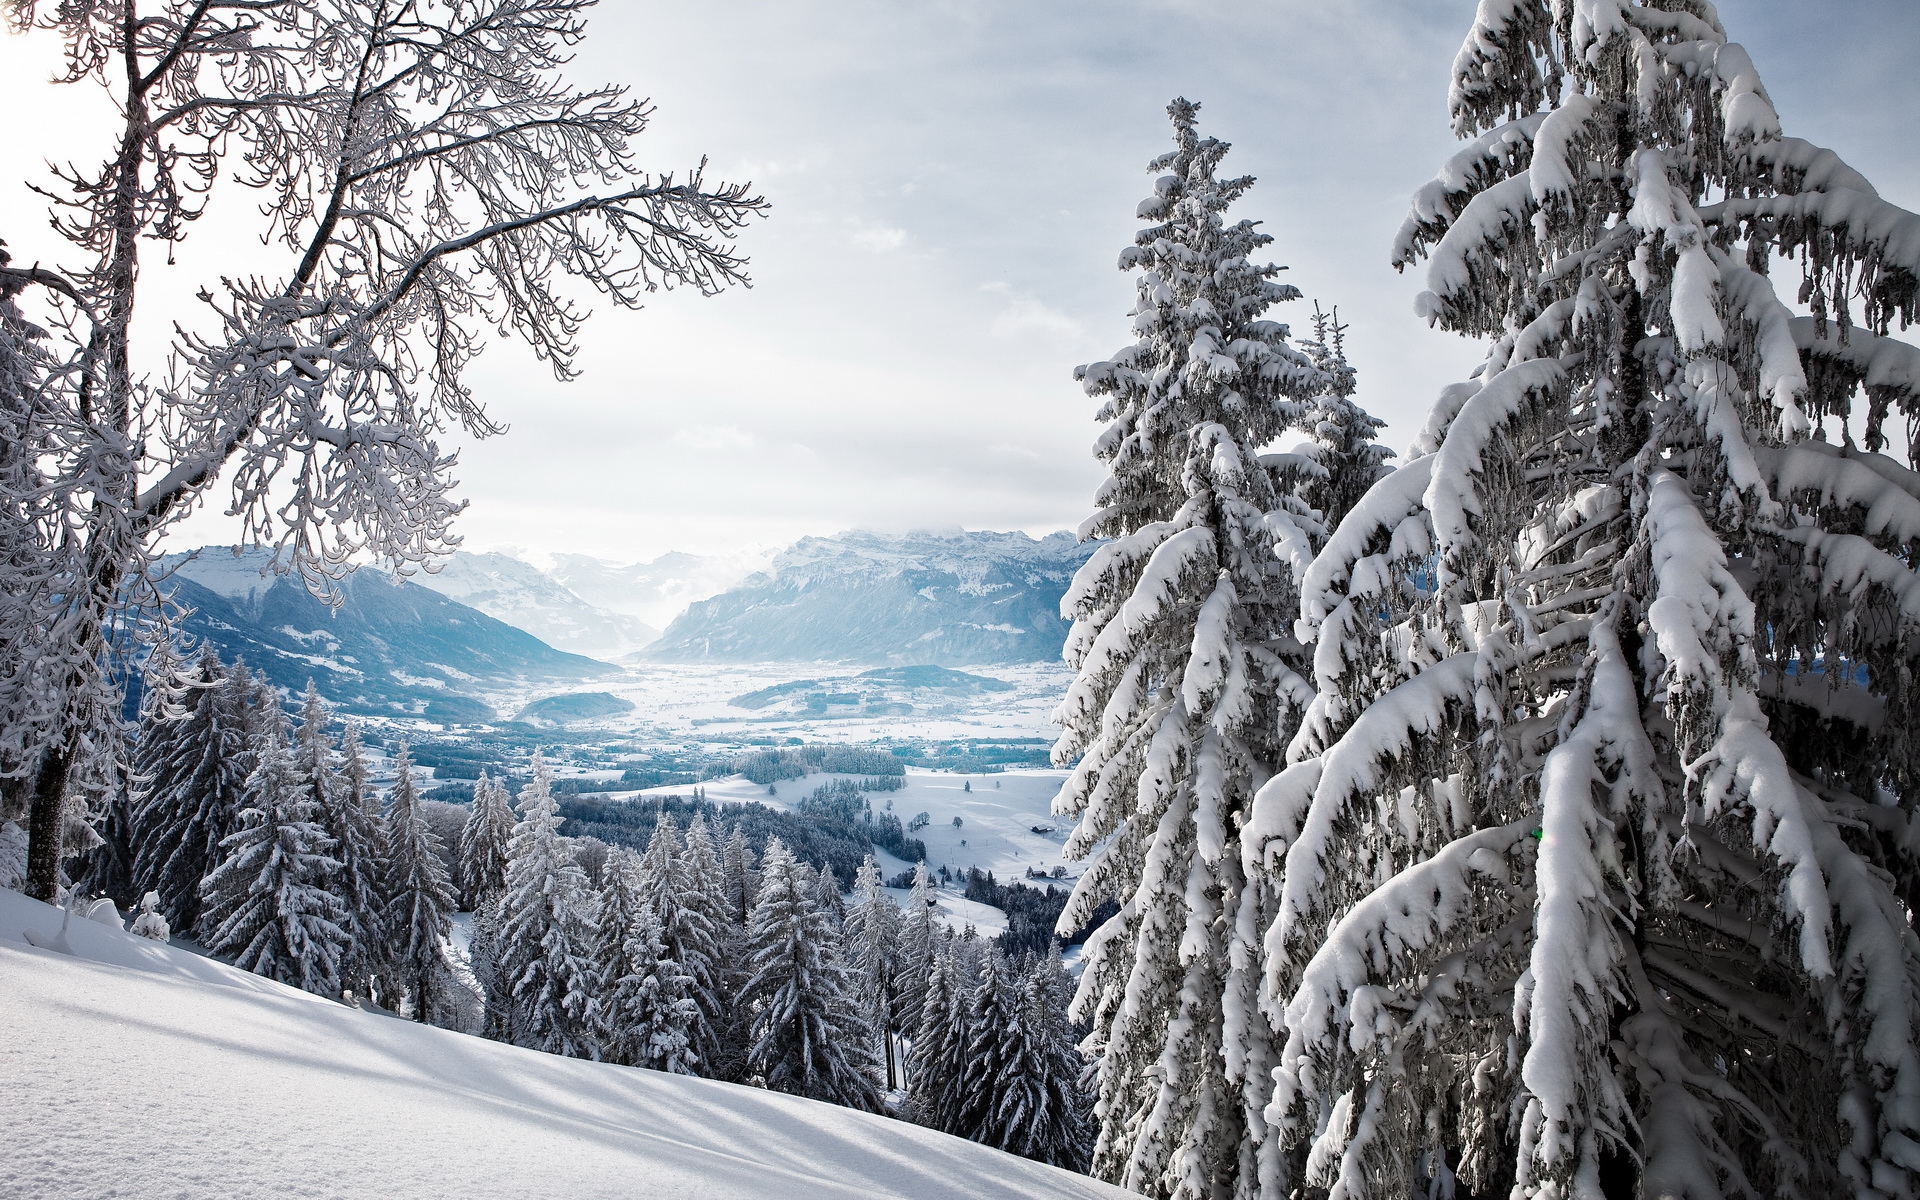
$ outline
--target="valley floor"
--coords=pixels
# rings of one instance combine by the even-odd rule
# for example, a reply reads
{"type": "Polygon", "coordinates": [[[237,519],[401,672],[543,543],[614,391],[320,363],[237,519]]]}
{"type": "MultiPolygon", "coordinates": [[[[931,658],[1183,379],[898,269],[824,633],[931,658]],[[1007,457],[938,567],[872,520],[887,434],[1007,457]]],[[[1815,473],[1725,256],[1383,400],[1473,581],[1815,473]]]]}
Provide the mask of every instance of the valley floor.
{"type": "Polygon", "coordinates": [[[0,1157],[0,1195],[83,1197],[481,1197],[782,1199],[833,1198],[1120,1197],[1119,1189],[909,1124],[764,1091],[546,1055],[345,1007],[77,917],[61,935],[61,912],[0,889],[0,1122],[9,1145],[0,1157]]]}

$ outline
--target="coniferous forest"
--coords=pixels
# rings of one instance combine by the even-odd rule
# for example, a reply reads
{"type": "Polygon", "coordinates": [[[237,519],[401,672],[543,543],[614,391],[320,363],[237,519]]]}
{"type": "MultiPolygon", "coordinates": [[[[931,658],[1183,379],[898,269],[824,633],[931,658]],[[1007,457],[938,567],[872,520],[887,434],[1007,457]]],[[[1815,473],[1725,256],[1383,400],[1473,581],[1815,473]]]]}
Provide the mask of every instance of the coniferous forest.
{"type": "MultiPolygon", "coordinates": [[[[860,1113],[857,1136],[925,1161],[940,1134],[1089,1178],[1025,1174],[1006,1194],[1110,1186],[1167,1200],[1708,1200],[1920,1196],[1920,345],[1920,217],[1788,122],[1726,14],[1704,0],[1481,0],[1433,112],[1457,140],[1378,257],[1421,281],[1414,317],[1458,342],[1465,378],[1433,381],[1417,427],[1389,424],[1343,282],[1293,279],[1275,259],[1344,230],[1289,228],[1197,98],[1173,98],[1118,267],[1134,298],[1102,331],[1118,348],[1069,372],[1094,411],[1098,485],[1078,530],[1048,768],[1021,762],[1018,734],[962,728],[1017,685],[922,664],[770,684],[731,701],[771,733],[715,758],[688,731],[643,770],[555,773],[565,723],[496,719],[535,747],[523,762],[412,714],[337,708],[314,682],[293,691],[189,627],[165,538],[211,503],[312,595],[338,606],[353,570],[433,571],[459,548],[456,438],[504,434],[473,361],[495,334],[527,343],[559,382],[575,375],[590,305],[743,291],[753,224],[776,210],[752,186],[640,169],[632,145],[655,111],[626,90],[570,82],[591,0],[13,2],[13,26],[64,46],[64,84],[98,91],[120,124],[101,165],[56,167],[49,203],[67,264],[0,261],[0,871],[59,922],[0,944],[84,959],[72,927],[96,918],[147,952],[198,956],[358,1011],[573,1061],[653,1085],[670,1076],[798,1098],[860,1113]],[[251,191],[262,261],[198,294],[208,321],[135,326],[135,298],[229,177],[251,191]],[[1072,865],[983,868],[1007,766],[1051,771],[1052,817],[1025,832],[1072,865]],[[909,717],[946,732],[884,745],[785,737],[789,722],[909,717]],[[961,794],[954,813],[894,811],[928,775],[961,794]]],[[[749,582],[766,610],[822,585],[792,548],[749,582]]],[[[610,720],[634,705],[588,693],[565,698],[610,720]]],[[[973,600],[1016,585],[961,570],[973,600]]]]}

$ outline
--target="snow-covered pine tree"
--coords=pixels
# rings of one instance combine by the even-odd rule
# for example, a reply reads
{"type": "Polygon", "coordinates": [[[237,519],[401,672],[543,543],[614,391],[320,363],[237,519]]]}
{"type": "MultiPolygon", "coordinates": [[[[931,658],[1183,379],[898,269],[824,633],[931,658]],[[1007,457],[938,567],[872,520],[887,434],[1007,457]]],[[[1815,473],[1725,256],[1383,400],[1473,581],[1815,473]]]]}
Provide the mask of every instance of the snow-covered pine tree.
{"type": "Polygon", "coordinates": [[[753,905],[759,886],[756,859],[745,832],[737,821],[730,826],[722,853],[722,861],[727,899],[735,924],[743,931],[749,927],[753,905]]]}
{"type": "Polygon", "coordinates": [[[596,914],[596,933],[593,954],[597,976],[593,994],[603,999],[595,1014],[594,1038],[599,1047],[601,1060],[630,1066],[630,1047],[622,1040],[621,1023],[610,1001],[621,979],[633,972],[627,953],[628,934],[637,913],[646,909],[639,886],[637,856],[622,847],[613,847],[603,867],[596,914]]]}
{"type": "Polygon", "coordinates": [[[202,882],[201,937],[212,954],[230,956],[239,968],[322,995],[339,997],[339,963],[347,942],[342,906],[328,886],[339,865],[328,853],[332,843],[317,821],[318,812],[290,750],[286,717],[276,705],[268,717],[260,721],[249,757],[256,763],[247,780],[239,827],[221,842],[225,858],[202,882]]]}
{"type": "Polygon", "coordinates": [[[182,675],[178,709],[150,709],[142,721],[133,774],[135,790],[131,817],[136,887],[159,895],[161,912],[175,933],[195,935],[202,905],[200,883],[225,857],[220,843],[237,826],[248,775],[241,769],[246,733],[246,713],[233,705],[236,692],[214,649],[207,645],[193,671],[182,675]]]}
{"type": "Polygon", "coordinates": [[[996,947],[986,949],[976,976],[966,984],[960,1037],[967,1050],[949,1132],[1003,1150],[1019,1134],[1012,1122],[1004,1126],[995,1118],[1017,1114],[1003,1107],[997,1102],[1021,1082],[1014,1077],[1019,1069],[1020,1009],[1015,972],[1004,954],[996,947]]]}
{"type": "Polygon", "coordinates": [[[948,1011],[958,983],[952,932],[936,926],[929,943],[928,969],[919,994],[920,1017],[912,1032],[908,1056],[908,1105],[916,1121],[935,1129],[946,1129],[949,1105],[955,1093],[955,1083],[947,1077],[949,1043],[957,1036],[948,1011]]]}
{"type": "Polygon", "coordinates": [[[846,915],[843,937],[849,969],[855,982],[854,994],[864,1005],[866,1021],[876,1040],[875,1052],[884,1062],[886,1089],[892,1092],[898,1085],[893,1033],[897,1026],[895,1014],[901,917],[899,908],[885,892],[879,867],[871,853],[866,856],[856,874],[853,903],[846,915]]]}
{"type": "Polygon", "coordinates": [[[489,899],[504,890],[508,863],[508,848],[515,822],[505,783],[493,780],[484,769],[475,785],[473,800],[459,840],[459,882],[462,898],[471,911],[479,911],[489,899]]]}
{"type": "Polygon", "coordinates": [[[1010,1152],[1072,1170],[1085,1170],[1092,1139],[1089,1105],[1080,1083],[1084,1065],[1066,1016],[1073,985],[1061,962],[1060,947],[1056,940],[1047,956],[1031,961],[1018,980],[1017,1014],[1005,1085],[995,1094],[988,1124],[999,1133],[998,1146],[1010,1152]]]}
{"type": "Polygon", "coordinates": [[[358,991],[370,974],[369,957],[383,950],[380,924],[381,882],[370,861],[365,820],[354,822],[355,813],[346,796],[346,782],[334,765],[335,751],[329,733],[333,715],[310,679],[303,697],[294,744],[295,771],[306,789],[318,822],[332,842],[330,855],[340,866],[330,879],[330,890],[340,899],[347,942],[343,951],[340,974],[344,988],[358,991]]]}
{"type": "Polygon", "coordinates": [[[807,872],[777,837],[768,841],[760,872],[761,884],[753,912],[749,946],[752,973],[741,999],[753,1012],[751,1064],[767,1088],[877,1113],[880,1109],[874,1049],[840,955],[838,935],[818,906],[807,872]]]}
{"type": "MultiPolygon", "coordinates": [[[[900,927],[894,1010],[895,1027],[904,1039],[917,1039],[939,947],[940,925],[934,903],[931,876],[923,859],[915,868],[910,896],[900,927]]],[[[910,1056],[903,1064],[911,1078],[912,1061],[910,1056]]]]}
{"type": "Polygon", "coordinates": [[[542,756],[536,751],[532,761],[532,779],[523,787],[517,804],[521,816],[509,844],[509,865],[498,934],[497,971],[507,990],[508,1005],[504,1023],[508,1039],[522,1046],[573,1057],[594,1057],[596,1050],[592,1034],[595,1021],[593,946],[596,928],[586,876],[558,832],[561,821],[551,790],[551,777],[542,756]]]}
{"type": "Polygon", "coordinates": [[[668,952],[659,920],[642,891],[638,856],[616,848],[606,864],[599,911],[597,1036],[603,1061],[684,1074],[694,1073],[696,1065],[689,1032],[700,1012],[687,993],[692,980],[668,952]]]}
{"type": "MultiPolygon", "coordinates": [[[[1353,399],[1357,386],[1356,373],[1345,357],[1345,326],[1339,322],[1337,309],[1326,313],[1316,304],[1313,315],[1314,337],[1300,344],[1326,380],[1310,401],[1300,424],[1312,437],[1297,452],[1312,460],[1315,468],[1294,486],[1294,494],[1317,513],[1320,526],[1329,536],[1364,493],[1391,469],[1386,463],[1395,453],[1376,439],[1385,422],[1371,415],[1353,399]]],[[[1315,549],[1325,542],[1316,538],[1315,549]]]]}
{"type": "Polygon", "coordinates": [[[1078,572],[1061,605],[1073,624],[1064,653],[1079,675],[1057,713],[1056,764],[1077,765],[1054,802],[1057,814],[1079,817],[1066,852],[1092,858],[1059,922],[1062,935],[1078,930],[1110,898],[1120,910],[1089,939],[1076,1013],[1093,1027],[1087,1043],[1098,1063],[1100,1135],[1093,1173],[1142,1192],[1198,1196],[1248,1188],[1278,1169],[1258,1113],[1265,1094],[1246,1069],[1270,1040],[1259,1012],[1223,1013],[1229,966],[1226,935],[1242,895],[1237,831],[1256,789],[1279,764],[1294,711],[1311,695],[1291,635],[1296,579],[1310,559],[1318,522],[1290,488],[1295,456],[1260,454],[1330,382],[1265,311],[1300,294],[1249,257],[1273,240],[1247,219],[1228,224],[1224,215],[1254,181],[1215,177],[1228,145],[1196,132],[1197,105],[1182,99],[1169,106],[1177,147],[1149,164],[1159,177],[1138,215],[1153,222],[1120,257],[1121,269],[1139,269],[1133,320],[1139,339],[1110,360],[1076,370],[1089,395],[1102,398],[1096,456],[1111,469],[1081,536],[1110,538],[1078,572]]]}
{"type": "Polygon", "coordinates": [[[707,1041],[694,1043],[695,1053],[707,1056],[700,1064],[698,1072],[709,1077],[731,1079],[744,1075],[748,1039],[746,1021],[733,999],[745,981],[743,969],[745,929],[735,922],[727,893],[724,865],[705,816],[696,813],[684,836],[684,849],[680,860],[681,888],[677,924],[671,929],[662,926],[669,954],[689,978],[686,993],[695,1003],[700,1015],[693,1028],[698,1033],[704,1024],[707,1041]]]}
{"type": "Polygon", "coordinates": [[[969,1011],[988,948],[970,925],[963,932],[950,940],[951,959],[948,968],[943,1017],[945,1028],[939,1047],[941,1057],[931,1069],[941,1090],[934,1112],[938,1120],[937,1127],[956,1136],[969,1136],[967,1130],[977,1122],[977,1105],[966,1089],[970,1065],[978,1050],[969,1011]]]}
{"type": "MultiPolygon", "coordinates": [[[[637,885],[642,901],[659,922],[667,954],[691,980],[687,991],[699,1010],[691,1031],[695,1058],[703,1074],[709,1074],[729,1057],[726,980],[723,918],[727,905],[718,887],[717,864],[702,822],[697,868],[673,818],[662,813],[637,870],[637,885]]],[[[737,1058],[740,1049],[734,1045],[731,1053],[737,1058]]]]}
{"type": "MultiPolygon", "coordinates": [[[[348,722],[339,748],[339,768],[333,775],[331,788],[318,789],[329,798],[323,824],[335,842],[331,855],[341,864],[331,886],[346,911],[350,944],[342,965],[342,985],[357,993],[370,995],[375,975],[386,970],[389,941],[384,915],[387,897],[389,831],[370,789],[358,725],[348,722]]],[[[321,771],[313,760],[315,750],[304,745],[315,716],[311,691],[303,706],[302,775],[312,780],[321,771]]]]}
{"type": "Polygon", "coordinates": [[[403,987],[411,999],[415,1021],[428,1021],[437,989],[448,968],[444,947],[457,903],[444,860],[441,840],[428,824],[421,810],[409,748],[403,741],[395,755],[396,781],[389,798],[387,853],[382,923],[387,939],[387,959],[391,982],[403,987]]]}
{"type": "Polygon", "coordinates": [[[1896,1196],[1920,1189],[1920,963],[1912,928],[1916,723],[1920,718],[1920,477],[1882,455],[1890,408],[1920,413],[1920,352],[1883,334],[1920,305],[1920,218],[1886,202],[1831,152],[1785,135],[1751,62],[1705,3],[1485,3],[1455,65],[1452,118],[1467,145],[1416,198],[1395,258],[1430,260],[1420,311],[1446,329],[1493,339],[1477,378],[1444,391],[1408,461],[1363,497],[1301,584],[1304,632],[1315,637],[1319,695],[1280,775],[1261,790],[1245,837],[1246,869],[1273,872],[1281,893],[1265,942],[1269,997],[1287,1032],[1270,1113],[1305,1169],[1291,1184],[1350,1196],[1404,1197],[1419,1181],[1477,1196],[1896,1196]],[[1765,271],[1774,252],[1798,258],[1807,318],[1792,317],[1765,271]]]}

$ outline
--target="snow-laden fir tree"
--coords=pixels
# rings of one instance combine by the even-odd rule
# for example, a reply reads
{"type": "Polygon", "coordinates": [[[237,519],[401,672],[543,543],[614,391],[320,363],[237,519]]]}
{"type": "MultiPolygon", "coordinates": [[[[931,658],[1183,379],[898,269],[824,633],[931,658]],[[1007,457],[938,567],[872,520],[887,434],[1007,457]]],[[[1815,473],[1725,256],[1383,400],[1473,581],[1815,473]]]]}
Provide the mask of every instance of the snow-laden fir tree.
{"type": "Polygon", "coordinates": [[[884,1063],[886,1089],[890,1092],[898,1086],[894,1037],[897,1026],[895,1010],[899,965],[900,909],[886,893],[879,868],[871,854],[866,856],[856,874],[853,903],[848,910],[842,937],[857,999],[864,1003],[866,1021],[876,1040],[876,1053],[884,1063]]]}
{"type": "Polygon", "coordinates": [[[749,1061],[767,1088],[873,1112],[880,1111],[875,1048],[841,957],[838,933],[817,904],[813,876],[776,837],[768,841],[760,871],[761,883],[753,911],[748,948],[752,973],[740,998],[754,1013],[749,1061]]]}
{"type": "Polygon", "coordinates": [[[340,972],[342,987],[358,992],[366,989],[387,950],[382,915],[382,864],[377,859],[373,816],[364,805],[364,763],[359,761],[358,733],[350,727],[337,769],[329,729],[333,716],[310,679],[303,698],[295,744],[295,767],[318,814],[317,820],[332,842],[330,855],[339,865],[328,886],[342,903],[342,927],[348,937],[340,972]]]}
{"type": "Polygon", "coordinates": [[[573,1057],[593,1057],[596,996],[593,951],[596,927],[586,876],[558,832],[562,820],[551,792],[551,778],[541,754],[534,753],[531,779],[522,789],[518,804],[520,818],[510,840],[507,885],[501,901],[496,968],[506,992],[505,1032],[508,1039],[522,1046],[573,1057]]]}
{"type": "MultiPolygon", "coordinates": [[[[898,938],[898,964],[894,1004],[894,1025],[904,1039],[917,1038],[938,952],[941,926],[934,903],[931,877],[924,860],[915,866],[910,896],[900,923],[898,938]]],[[[910,1060],[902,1063],[910,1079],[912,1064],[910,1060]]]]}
{"type": "Polygon", "coordinates": [[[945,1130],[949,1105],[956,1089],[956,1082],[948,1077],[949,1045],[956,1035],[949,1011],[958,984],[953,937],[949,931],[936,925],[930,943],[927,973],[917,995],[919,1017],[912,1030],[908,1059],[908,1107],[917,1123],[945,1130]]]}
{"type": "Polygon", "coordinates": [[[1303,1170],[1289,1185],[1346,1197],[1403,1197],[1416,1185],[1478,1197],[1905,1197],[1920,1190],[1920,956],[1912,929],[1920,613],[1920,477],[1883,455],[1891,408],[1920,413],[1920,353],[1885,334],[1920,303],[1920,217],[1892,206],[1831,152],[1786,135],[1748,57],[1705,3],[1485,2],[1454,67],[1452,120],[1467,144],[1417,196],[1395,258],[1429,260],[1420,312],[1444,328],[1492,340],[1476,378],[1445,390],[1407,462],[1363,497],[1302,583],[1303,636],[1314,638],[1318,696],[1280,775],[1260,791],[1244,846],[1249,873],[1271,872],[1280,900],[1264,941],[1270,1014],[1287,1030],[1269,1114],[1303,1170]],[[1799,261],[1781,290],[1768,272],[1777,254],[1799,261]]]}
{"type": "Polygon", "coordinates": [[[684,841],[673,818],[662,814],[637,869],[637,887],[643,905],[652,911],[660,927],[667,954],[689,978],[686,994],[694,1000],[698,1013],[691,1030],[695,1059],[702,1074],[712,1075],[722,1063],[740,1053],[724,1034],[731,1024],[726,1011],[729,1001],[726,974],[728,930],[726,923],[728,909],[721,870],[704,821],[698,819],[684,841]]]}
{"type": "Polygon", "coordinates": [[[444,859],[442,842],[422,813],[408,745],[401,743],[394,757],[396,780],[387,804],[387,851],[383,892],[386,901],[381,921],[387,940],[386,959],[390,985],[403,988],[411,1000],[414,1019],[423,1022],[429,1020],[436,992],[448,970],[445,947],[457,903],[444,859]]]}
{"type": "Polygon", "coordinates": [[[203,906],[197,935],[212,953],[226,957],[245,970],[322,995],[339,996],[339,964],[347,943],[344,911],[329,886],[339,864],[328,854],[332,843],[317,820],[319,812],[291,754],[285,715],[275,706],[259,726],[250,756],[255,765],[246,782],[238,828],[220,843],[225,858],[202,880],[203,906]]]}
{"type": "Polygon", "coordinates": [[[1326,313],[1316,304],[1313,316],[1314,336],[1300,345],[1323,374],[1324,382],[1309,402],[1299,424],[1312,438],[1295,451],[1311,461],[1314,469],[1302,471],[1293,493],[1316,513],[1323,535],[1313,540],[1316,552],[1363,494],[1391,469],[1386,463],[1395,453],[1376,440],[1385,422],[1367,412],[1353,398],[1357,388],[1357,375],[1345,356],[1345,326],[1339,322],[1337,309],[1326,313]]]}
{"type": "Polygon", "coordinates": [[[994,1092],[986,1126],[996,1134],[995,1145],[1010,1152],[1072,1170],[1084,1170],[1091,1145],[1090,1106],[1079,1081],[1085,1066],[1066,1016],[1073,985],[1061,963],[1059,944],[1054,942],[1047,956],[1028,963],[1017,982],[1017,1005],[1010,1033],[1004,1082],[994,1092]]]}
{"type": "Polygon", "coordinates": [[[505,783],[493,779],[483,770],[475,785],[473,799],[458,845],[459,882],[462,898],[469,910],[478,911],[505,887],[509,844],[515,822],[505,783]]]}
{"type": "Polygon", "coordinates": [[[161,912],[176,933],[196,935],[201,908],[200,882],[223,860],[222,841],[237,826],[248,775],[242,770],[247,724],[248,683],[243,673],[224,667],[208,645],[193,670],[182,675],[177,706],[149,708],[143,716],[133,775],[135,790],[131,817],[136,887],[159,895],[161,912]]]}
{"type": "Polygon", "coordinates": [[[638,857],[617,848],[607,861],[598,917],[600,930],[597,1034],[602,1060],[681,1074],[692,1074],[697,1068],[689,1034],[700,1013],[687,991],[693,980],[669,954],[658,918],[642,893],[638,857]]]}
{"type": "Polygon", "coordinates": [[[1297,572],[1305,570],[1319,526],[1311,510],[1292,493],[1297,456],[1261,454],[1330,382],[1266,310],[1300,293],[1275,281],[1280,268],[1250,258],[1273,240],[1250,221],[1225,218],[1254,181],[1216,176],[1228,145],[1197,133],[1197,104],[1177,99],[1170,107],[1176,148],[1149,164],[1158,177],[1138,216],[1152,222],[1121,255],[1121,269],[1136,270],[1135,341],[1112,359],[1076,370],[1105,424],[1094,451],[1111,470],[1080,536],[1109,538],[1081,568],[1061,604],[1073,623],[1064,654],[1079,674],[1055,717],[1062,726],[1053,761],[1075,767],[1054,803],[1056,813],[1079,818],[1066,852],[1091,858],[1059,923],[1063,935],[1079,929],[1111,897],[1121,909],[1089,939],[1076,1013],[1093,1027],[1087,1045],[1097,1061],[1100,1135],[1093,1173],[1143,1192],[1199,1196],[1245,1187],[1277,1170],[1260,1112],[1266,1034],[1258,1009],[1223,1007],[1230,967],[1227,935],[1242,897],[1237,831],[1256,789],[1278,764],[1293,713],[1310,695],[1290,632],[1297,572]]]}
{"type": "Polygon", "coordinates": [[[1020,1005],[1017,974],[997,946],[987,948],[975,978],[964,983],[965,998],[958,1038],[966,1050],[954,1113],[948,1132],[1001,1149],[1020,1132],[1012,1123],[1004,1124],[997,1118],[1017,1116],[1016,1111],[1002,1108],[998,1101],[1018,1086],[1020,1005]]]}

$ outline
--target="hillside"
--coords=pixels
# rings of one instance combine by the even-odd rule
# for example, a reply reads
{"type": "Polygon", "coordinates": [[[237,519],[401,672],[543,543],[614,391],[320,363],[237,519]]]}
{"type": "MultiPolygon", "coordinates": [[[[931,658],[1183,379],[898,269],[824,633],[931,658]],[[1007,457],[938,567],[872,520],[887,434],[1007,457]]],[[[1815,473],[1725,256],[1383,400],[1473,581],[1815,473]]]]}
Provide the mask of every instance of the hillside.
{"type": "Polygon", "coordinates": [[[712,598],[692,603],[643,655],[662,662],[840,661],[867,664],[929,664],[946,666],[1057,660],[1068,628],[1057,607],[1074,571],[1094,550],[1063,531],[1038,540],[1017,532],[920,532],[897,536],[855,530],[829,538],[804,538],[777,556],[769,569],[712,598]]]}
{"type": "Polygon", "coordinates": [[[389,715],[411,714],[444,721],[488,721],[496,715],[482,696],[527,681],[588,679],[611,670],[593,659],[556,650],[530,634],[426,588],[368,569],[344,580],[345,603],[336,613],[314,598],[297,578],[260,575],[267,554],[256,551],[236,558],[223,548],[210,548],[190,561],[179,555],[166,560],[177,601],[193,609],[183,626],[190,635],[210,641],[229,662],[238,654],[281,688],[299,692],[310,677],[329,700],[348,712],[389,715]]]}
{"type": "Polygon", "coordinates": [[[755,1089],[550,1056],[343,1006],[78,918],[66,930],[67,953],[28,945],[53,941],[62,926],[60,911],[0,890],[0,1079],[0,1124],[10,1135],[0,1162],[0,1196],[218,1196],[236,1199],[400,1195],[409,1198],[552,1197],[556,1200],[651,1197],[763,1200],[766,1196],[966,1200],[977,1197],[1085,1198],[1126,1196],[1119,1189],[902,1122],[755,1089]]]}

